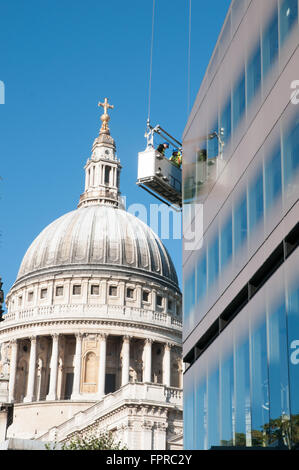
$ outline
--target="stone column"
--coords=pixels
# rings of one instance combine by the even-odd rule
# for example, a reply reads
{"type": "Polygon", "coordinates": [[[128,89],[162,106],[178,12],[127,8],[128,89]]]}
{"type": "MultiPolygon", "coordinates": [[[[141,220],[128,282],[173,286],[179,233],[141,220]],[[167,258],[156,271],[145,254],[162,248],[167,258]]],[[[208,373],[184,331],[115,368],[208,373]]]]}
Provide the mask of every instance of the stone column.
{"type": "Polygon", "coordinates": [[[50,281],[52,282],[49,282],[48,286],[49,294],[49,305],[52,305],[53,304],[54,288],[54,281],[50,281]]]}
{"type": "Polygon", "coordinates": [[[17,355],[18,345],[17,340],[12,340],[11,342],[10,340],[11,348],[10,364],[9,381],[9,393],[8,400],[10,403],[14,401],[15,385],[16,374],[17,364],[17,355]]]}
{"type": "Polygon", "coordinates": [[[88,187],[88,170],[86,166],[85,169],[85,187],[84,191],[86,191],[88,187]]]}
{"type": "Polygon", "coordinates": [[[122,386],[126,385],[129,381],[129,376],[130,356],[130,338],[129,336],[125,336],[123,337],[122,356],[122,379],[121,384],[122,386]]]}
{"type": "Polygon", "coordinates": [[[71,304],[70,303],[71,295],[71,280],[68,280],[64,282],[64,291],[66,291],[62,293],[64,293],[64,297],[67,305],[71,304]]]}
{"type": "Polygon", "coordinates": [[[179,388],[183,388],[183,375],[186,369],[186,362],[185,364],[181,358],[180,360],[179,377],[179,388]]]}
{"type": "Polygon", "coordinates": [[[120,283],[119,281],[119,286],[120,302],[121,306],[124,306],[125,304],[125,283],[121,281],[120,283]]]}
{"type": "Polygon", "coordinates": [[[143,382],[151,382],[152,368],[152,342],[154,342],[150,339],[146,339],[145,341],[144,348],[144,354],[143,375],[143,382]]]}
{"type": "Polygon", "coordinates": [[[83,280],[82,283],[82,303],[85,305],[89,304],[88,303],[88,280],[83,280]]]}
{"type": "Polygon", "coordinates": [[[35,284],[34,287],[34,307],[37,307],[38,305],[38,300],[39,302],[38,296],[39,288],[38,284],[35,284]]]}
{"type": "Polygon", "coordinates": [[[177,297],[175,296],[172,300],[171,298],[173,305],[173,315],[176,316],[177,314],[177,297]]]}
{"type": "Polygon", "coordinates": [[[142,287],[139,285],[137,285],[136,288],[136,304],[137,308],[141,308],[142,306],[142,287]]]}
{"type": "Polygon", "coordinates": [[[154,289],[152,289],[152,310],[156,311],[157,307],[157,291],[154,289]]]}
{"type": "Polygon", "coordinates": [[[163,367],[163,384],[167,386],[168,387],[170,387],[171,367],[171,346],[169,343],[165,343],[164,348],[163,367]]]}
{"type": "Polygon", "coordinates": [[[146,420],[141,424],[142,432],[142,449],[145,450],[152,450],[152,445],[153,437],[152,439],[153,427],[153,423],[150,421],[146,420]]]}
{"type": "Polygon", "coordinates": [[[155,430],[154,429],[155,437],[155,450],[165,450],[167,445],[166,436],[168,425],[165,421],[160,423],[156,423],[155,430]]]}
{"type": "Polygon", "coordinates": [[[32,402],[34,399],[34,387],[35,383],[36,361],[36,344],[37,344],[35,335],[29,339],[31,339],[30,353],[29,366],[28,378],[27,391],[26,397],[25,395],[23,402],[32,402]]]}
{"type": "Polygon", "coordinates": [[[104,168],[102,164],[99,165],[100,171],[100,177],[99,184],[102,185],[104,184],[104,168]]]}
{"type": "Polygon", "coordinates": [[[99,362],[98,381],[98,399],[102,399],[105,394],[105,386],[106,364],[106,350],[107,338],[107,334],[101,334],[100,337],[100,358],[99,362]]]}
{"type": "Polygon", "coordinates": [[[50,379],[49,392],[46,398],[46,400],[56,400],[57,398],[57,383],[58,361],[58,346],[59,336],[58,334],[54,334],[53,336],[52,334],[52,352],[50,366],[50,379]]]}
{"type": "Polygon", "coordinates": [[[42,361],[40,358],[37,363],[36,380],[36,401],[40,401],[41,395],[41,388],[43,369],[42,361]]]}
{"type": "Polygon", "coordinates": [[[83,337],[82,333],[78,333],[77,335],[76,333],[76,345],[75,358],[74,371],[74,375],[73,388],[71,398],[72,400],[77,399],[79,398],[80,394],[80,387],[81,371],[81,367],[82,345],[82,341],[83,337]]]}
{"type": "Polygon", "coordinates": [[[104,279],[101,283],[101,303],[105,305],[107,305],[107,281],[105,280],[104,279]]]}

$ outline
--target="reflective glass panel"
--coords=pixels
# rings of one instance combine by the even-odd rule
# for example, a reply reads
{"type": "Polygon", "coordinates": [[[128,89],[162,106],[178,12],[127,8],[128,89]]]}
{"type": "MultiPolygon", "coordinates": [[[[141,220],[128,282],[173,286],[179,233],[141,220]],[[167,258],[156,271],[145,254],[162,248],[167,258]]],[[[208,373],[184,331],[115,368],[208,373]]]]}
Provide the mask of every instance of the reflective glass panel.
{"type": "Polygon", "coordinates": [[[293,26],[297,24],[298,18],[298,0],[285,0],[281,2],[279,22],[280,30],[280,43],[282,46],[285,41],[293,26]]]}
{"type": "Polygon", "coordinates": [[[266,209],[272,206],[278,196],[281,195],[282,186],[281,165],[281,158],[280,147],[274,154],[274,155],[265,162],[265,193],[266,209]]]}
{"type": "Polygon", "coordinates": [[[230,260],[232,256],[232,217],[229,217],[228,221],[226,222],[221,231],[221,268],[223,269],[230,260]]]}
{"type": "Polygon", "coordinates": [[[270,396],[270,418],[268,430],[269,434],[270,442],[275,445],[286,443],[287,436],[290,432],[289,415],[290,415],[289,402],[288,360],[287,336],[286,323],[286,308],[284,300],[282,299],[270,308],[268,314],[268,354],[269,374],[270,396]]]}
{"type": "Polygon", "coordinates": [[[220,437],[222,446],[233,446],[233,408],[234,386],[234,371],[233,356],[232,354],[222,359],[220,369],[220,404],[221,408],[220,421],[220,437]]]}
{"type": "Polygon", "coordinates": [[[184,390],[184,418],[188,424],[188,425],[184,431],[184,447],[187,449],[194,449],[194,394],[193,381],[193,377],[189,377],[188,380],[189,383],[186,386],[184,390]]]}
{"type": "Polygon", "coordinates": [[[240,79],[235,86],[233,92],[233,126],[235,130],[238,126],[244,114],[245,108],[245,73],[243,73],[240,79]]]}
{"type": "Polygon", "coordinates": [[[249,106],[252,100],[257,94],[260,90],[261,80],[261,50],[259,42],[257,49],[254,50],[251,57],[249,59],[247,67],[247,106],[249,106]]]}
{"type": "Polygon", "coordinates": [[[208,148],[207,157],[209,159],[217,157],[219,153],[218,139],[217,134],[218,136],[218,118],[214,123],[210,130],[209,129],[207,144],[208,148]]]}
{"type": "Polygon", "coordinates": [[[251,437],[253,446],[259,446],[263,447],[267,445],[268,441],[268,436],[267,425],[269,422],[269,387],[268,378],[267,355],[267,341],[266,318],[265,312],[262,314],[258,324],[253,324],[251,330],[251,342],[250,346],[251,358],[251,416],[252,420],[251,437]]]}
{"type": "Polygon", "coordinates": [[[219,272],[219,240],[218,235],[211,243],[209,246],[208,251],[208,285],[210,286],[214,283],[218,276],[219,272]]]}
{"type": "Polygon", "coordinates": [[[273,17],[268,26],[265,30],[263,36],[263,47],[262,51],[263,59],[263,75],[265,78],[270,69],[273,65],[278,55],[278,15],[277,10],[273,17]]]}
{"type": "Polygon", "coordinates": [[[299,166],[299,118],[298,115],[291,130],[285,129],[284,133],[283,142],[283,154],[284,176],[284,182],[286,186],[289,183],[293,177],[295,172],[298,170],[299,166]]]}
{"type": "Polygon", "coordinates": [[[291,420],[291,433],[292,445],[295,446],[299,444],[299,366],[299,287],[293,285],[288,296],[288,333],[289,355],[290,392],[291,420]]]}
{"type": "Polygon", "coordinates": [[[209,371],[208,378],[208,450],[213,446],[219,446],[219,370],[217,366],[217,368],[212,371],[209,371]]]}
{"type": "Polygon", "coordinates": [[[196,449],[206,449],[206,421],[207,411],[206,406],[207,402],[206,389],[206,380],[202,380],[198,383],[196,391],[196,412],[195,423],[196,449]]]}
{"type": "Polygon", "coordinates": [[[222,111],[220,118],[220,130],[222,135],[222,139],[224,143],[226,143],[230,140],[231,134],[231,97],[229,97],[229,99],[222,111]]]}
{"type": "Polygon", "coordinates": [[[183,295],[184,303],[184,317],[186,321],[189,316],[191,311],[194,307],[195,303],[195,274],[193,271],[189,276],[184,283],[184,297],[183,295]]]}
{"type": "Polygon", "coordinates": [[[261,169],[257,175],[255,180],[253,181],[249,187],[248,198],[249,196],[249,229],[251,233],[257,224],[261,221],[264,211],[263,204],[264,206],[263,199],[263,176],[261,169]]]}
{"type": "Polygon", "coordinates": [[[207,288],[207,272],[206,259],[206,255],[203,255],[199,261],[197,267],[197,302],[198,302],[205,296],[207,288]]]}
{"type": "Polygon", "coordinates": [[[234,214],[234,249],[236,253],[239,248],[243,244],[247,237],[247,198],[245,194],[242,198],[238,205],[235,207],[234,214]]]}
{"type": "Polygon", "coordinates": [[[235,446],[244,446],[248,445],[248,436],[250,428],[250,389],[249,366],[249,342],[248,338],[244,338],[243,342],[236,344],[235,349],[235,379],[234,377],[235,385],[235,446]]]}

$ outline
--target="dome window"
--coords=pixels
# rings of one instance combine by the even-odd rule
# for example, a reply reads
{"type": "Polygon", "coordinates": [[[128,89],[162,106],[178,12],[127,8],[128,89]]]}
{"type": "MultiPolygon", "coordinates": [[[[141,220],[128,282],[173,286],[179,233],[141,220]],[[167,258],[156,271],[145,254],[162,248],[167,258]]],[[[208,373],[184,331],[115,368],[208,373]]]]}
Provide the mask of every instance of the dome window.
{"type": "Polygon", "coordinates": [[[163,299],[161,295],[157,295],[157,305],[161,307],[162,305],[163,299]]]}
{"type": "Polygon", "coordinates": [[[149,302],[149,292],[147,291],[143,291],[143,301],[145,302],[149,302]]]}
{"type": "Polygon", "coordinates": [[[99,295],[99,285],[91,285],[91,295],[99,295]]]}
{"type": "Polygon", "coordinates": [[[42,290],[41,288],[40,297],[42,299],[43,299],[47,297],[47,288],[43,288],[42,290]]]}
{"type": "Polygon", "coordinates": [[[108,166],[105,167],[104,177],[104,181],[106,185],[109,185],[110,181],[110,174],[111,168],[108,166]]]}
{"type": "Polygon", "coordinates": [[[80,295],[81,293],[81,285],[73,285],[73,295],[80,295]]]}
{"type": "Polygon", "coordinates": [[[28,292],[28,300],[30,303],[33,299],[33,291],[29,291],[31,292],[28,292]]]}
{"type": "Polygon", "coordinates": [[[22,296],[19,296],[18,299],[18,305],[21,306],[22,304],[22,296]]]}
{"type": "Polygon", "coordinates": [[[134,289],[132,288],[127,288],[126,297],[130,299],[133,299],[134,297],[134,289]]]}
{"type": "Polygon", "coordinates": [[[168,309],[171,310],[172,310],[173,306],[172,300],[168,299],[168,309]]]}
{"type": "Polygon", "coordinates": [[[117,296],[117,286],[109,286],[109,296],[117,296]]]}
{"type": "Polygon", "coordinates": [[[63,294],[63,286],[57,286],[56,289],[56,296],[62,296],[63,294]]]}

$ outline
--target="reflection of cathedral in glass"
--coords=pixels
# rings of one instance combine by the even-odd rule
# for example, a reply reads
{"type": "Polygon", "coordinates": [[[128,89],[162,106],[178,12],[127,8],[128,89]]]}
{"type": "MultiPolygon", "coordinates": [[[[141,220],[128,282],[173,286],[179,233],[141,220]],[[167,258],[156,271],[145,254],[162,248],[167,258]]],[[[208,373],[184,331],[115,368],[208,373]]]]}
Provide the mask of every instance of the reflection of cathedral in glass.
{"type": "Polygon", "coordinates": [[[184,273],[184,359],[188,366],[184,378],[184,437],[186,449],[209,449],[213,447],[274,447],[295,448],[299,446],[299,255],[299,204],[298,200],[299,166],[299,107],[290,103],[291,85],[299,59],[298,44],[298,0],[270,0],[266,3],[255,0],[233,0],[218,42],[184,134],[184,207],[203,204],[203,243],[192,251],[185,250],[184,273]]]}

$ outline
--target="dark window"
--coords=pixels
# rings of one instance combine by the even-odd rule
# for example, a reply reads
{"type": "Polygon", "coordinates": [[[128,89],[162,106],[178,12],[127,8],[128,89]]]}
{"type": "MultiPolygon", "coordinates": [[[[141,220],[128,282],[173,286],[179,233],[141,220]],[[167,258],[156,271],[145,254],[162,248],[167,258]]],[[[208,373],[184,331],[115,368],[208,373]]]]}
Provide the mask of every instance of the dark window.
{"type": "Polygon", "coordinates": [[[149,300],[149,292],[145,291],[143,291],[143,301],[148,302],[149,300]]]}
{"type": "Polygon", "coordinates": [[[168,309],[171,310],[172,310],[173,306],[173,304],[171,300],[168,300],[168,309]]]}
{"type": "Polygon", "coordinates": [[[111,168],[108,166],[106,166],[105,169],[105,184],[107,184],[108,186],[110,177],[110,172],[111,168]]]}
{"type": "Polygon", "coordinates": [[[56,296],[62,296],[63,294],[63,286],[57,286],[56,289],[56,296]]]}
{"type": "Polygon", "coordinates": [[[116,296],[117,294],[117,286],[109,286],[109,295],[112,296],[116,296]]]}
{"type": "Polygon", "coordinates": [[[127,292],[126,297],[129,298],[133,299],[134,295],[134,289],[132,288],[127,288],[127,292]]]}
{"type": "Polygon", "coordinates": [[[81,293],[81,285],[73,285],[73,295],[80,295],[81,293]]]}
{"type": "Polygon", "coordinates": [[[94,295],[99,295],[99,285],[91,285],[91,294],[94,295]]]}
{"type": "Polygon", "coordinates": [[[112,393],[116,390],[116,378],[115,374],[106,374],[105,379],[105,394],[112,393]]]}
{"type": "Polygon", "coordinates": [[[47,288],[43,288],[45,289],[41,289],[40,298],[46,298],[47,296],[47,288]]]}
{"type": "Polygon", "coordinates": [[[28,301],[32,301],[33,299],[33,292],[29,292],[28,295],[28,301]]]}
{"type": "Polygon", "coordinates": [[[73,388],[74,373],[66,373],[65,390],[64,399],[68,399],[67,400],[71,398],[71,396],[73,388]]]}
{"type": "Polygon", "coordinates": [[[162,299],[163,301],[162,296],[158,295],[157,295],[157,304],[158,306],[162,306],[162,299]]]}

